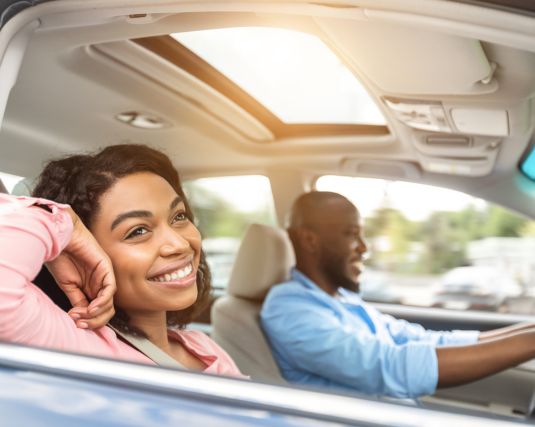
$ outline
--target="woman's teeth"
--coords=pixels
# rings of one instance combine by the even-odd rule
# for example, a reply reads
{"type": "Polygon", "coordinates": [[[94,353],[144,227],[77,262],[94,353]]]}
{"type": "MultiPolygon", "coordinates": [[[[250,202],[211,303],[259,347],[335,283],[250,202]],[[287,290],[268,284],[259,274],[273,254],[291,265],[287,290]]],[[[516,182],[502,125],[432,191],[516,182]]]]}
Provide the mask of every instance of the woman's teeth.
{"type": "Polygon", "coordinates": [[[193,270],[192,264],[190,263],[185,267],[181,269],[179,269],[171,273],[169,273],[151,278],[150,280],[158,282],[168,282],[181,279],[190,275],[193,270]]]}

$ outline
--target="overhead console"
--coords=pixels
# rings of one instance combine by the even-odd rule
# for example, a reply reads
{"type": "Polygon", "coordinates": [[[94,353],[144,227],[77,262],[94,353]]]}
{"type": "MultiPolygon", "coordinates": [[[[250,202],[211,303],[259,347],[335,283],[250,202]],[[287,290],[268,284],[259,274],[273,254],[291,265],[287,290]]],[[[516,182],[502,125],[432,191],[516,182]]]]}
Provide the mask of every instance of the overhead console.
{"type": "Polygon", "coordinates": [[[483,176],[490,173],[494,165],[502,138],[509,136],[509,120],[508,111],[504,109],[486,109],[469,106],[457,105],[446,105],[438,101],[420,101],[385,97],[384,102],[395,118],[414,130],[413,142],[417,150],[417,155],[423,169],[435,173],[475,176],[483,176]]]}
{"type": "Polygon", "coordinates": [[[445,106],[442,102],[407,100],[385,97],[384,101],[396,118],[408,126],[418,129],[440,132],[456,133],[455,132],[479,135],[498,136],[509,136],[508,112],[503,109],[486,109],[474,107],[449,105],[445,106]]]}

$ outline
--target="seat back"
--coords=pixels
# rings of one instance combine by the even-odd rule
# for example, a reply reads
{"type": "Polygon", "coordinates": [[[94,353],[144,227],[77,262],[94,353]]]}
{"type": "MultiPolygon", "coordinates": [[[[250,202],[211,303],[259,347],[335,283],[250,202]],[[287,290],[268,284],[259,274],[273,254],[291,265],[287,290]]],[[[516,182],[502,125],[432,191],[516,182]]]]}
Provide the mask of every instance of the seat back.
{"type": "Polygon", "coordinates": [[[270,347],[261,328],[259,316],[262,303],[270,287],[287,279],[291,268],[295,262],[293,249],[285,231],[260,224],[251,224],[246,232],[237,255],[228,286],[228,294],[218,299],[212,307],[212,336],[230,355],[244,374],[250,375],[253,379],[276,383],[285,383],[273,358],[270,347]]]}

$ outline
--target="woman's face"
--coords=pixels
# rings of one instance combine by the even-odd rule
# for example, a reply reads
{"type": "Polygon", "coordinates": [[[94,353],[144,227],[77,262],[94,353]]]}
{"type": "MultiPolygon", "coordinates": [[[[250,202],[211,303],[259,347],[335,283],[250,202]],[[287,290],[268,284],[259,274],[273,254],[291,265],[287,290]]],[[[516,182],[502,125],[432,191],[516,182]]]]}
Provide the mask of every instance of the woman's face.
{"type": "Polygon", "coordinates": [[[117,292],[114,299],[115,304],[130,315],[159,311],[173,311],[187,308],[195,302],[197,297],[197,287],[196,280],[201,248],[201,239],[199,231],[187,218],[184,203],[167,181],[155,174],[143,172],[130,175],[118,180],[99,200],[100,209],[93,221],[92,231],[99,243],[111,259],[114,269],[117,286],[117,292]]]}

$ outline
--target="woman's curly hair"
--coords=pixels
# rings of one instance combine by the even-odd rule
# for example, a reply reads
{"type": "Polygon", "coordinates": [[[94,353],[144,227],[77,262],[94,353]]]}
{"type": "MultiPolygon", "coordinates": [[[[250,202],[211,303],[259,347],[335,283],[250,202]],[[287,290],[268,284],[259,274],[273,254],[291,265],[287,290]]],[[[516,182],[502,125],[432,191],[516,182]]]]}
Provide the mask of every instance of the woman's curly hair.
{"type": "MultiPolygon", "coordinates": [[[[60,203],[69,204],[88,229],[91,229],[92,223],[99,210],[99,198],[111,188],[118,179],[138,172],[150,172],[164,178],[184,201],[187,216],[190,221],[194,221],[192,212],[181,186],[178,173],[167,156],[161,152],[144,145],[130,144],[123,144],[108,147],[93,155],[75,155],[49,162],[39,177],[32,194],[35,197],[45,198],[60,203]]],[[[186,309],[167,313],[167,322],[169,326],[182,328],[204,309],[209,302],[211,290],[211,275],[203,252],[201,251],[200,262],[197,274],[198,297],[195,303],[186,309]]],[[[110,322],[115,327],[124,332],[144,335],[140,330],[130,325],[128,315],[116,306],[116,313],[110,322]]]]}

